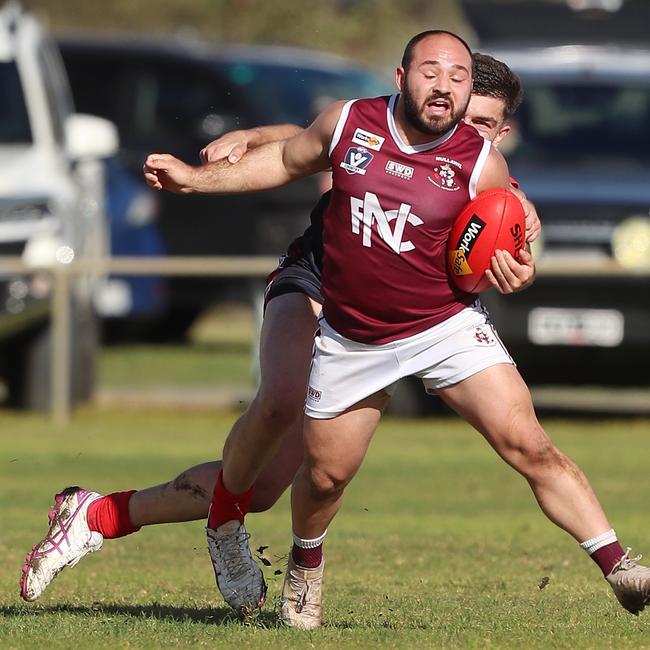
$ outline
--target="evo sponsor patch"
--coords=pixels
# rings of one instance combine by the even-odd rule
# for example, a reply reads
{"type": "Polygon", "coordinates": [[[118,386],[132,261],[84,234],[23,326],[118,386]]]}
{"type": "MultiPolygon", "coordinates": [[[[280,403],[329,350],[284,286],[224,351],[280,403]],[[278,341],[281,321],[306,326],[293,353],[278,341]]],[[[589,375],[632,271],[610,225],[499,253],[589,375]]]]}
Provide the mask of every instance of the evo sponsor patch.
{"type": "Polygon", "coordinates": [[[352,142],[376,151],[379,151],[385,140],[385,138],[359,128],[357,128],[352,138],[352,142]]]}

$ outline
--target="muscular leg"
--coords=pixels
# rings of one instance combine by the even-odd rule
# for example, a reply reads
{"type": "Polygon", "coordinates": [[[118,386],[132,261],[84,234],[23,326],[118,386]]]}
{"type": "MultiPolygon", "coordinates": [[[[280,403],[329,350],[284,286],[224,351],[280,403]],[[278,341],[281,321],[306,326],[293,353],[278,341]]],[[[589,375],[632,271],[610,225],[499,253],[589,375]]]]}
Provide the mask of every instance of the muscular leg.
{"type": "Polygon", "coordinates": [[[304,435],[305,459],[297,474],[292,487],[292,511],[293,531],[299,538],[314,539],[322,535],[340,507],[344,489],[359,469],[388,399],[383,391],[370,397],[333,419],[322,420],[306,417],[304,435]]]}
{"type": "Polygon", "coordinates": [[[578,466],[555,446],[537,420],[528,388],[515,367],[505,364],[491,367],[453,386],[437,391],[443,400],[479,431],[501,457],[527,479],[541,508],[550,520],[573,536],[579,542],[592,538],[610,529],[610,525],[588,481],[578,466]]]}
{"type": "MultiPolygon", "coordinates": [[[[320,310],[320,305],[303,294],[294,293],[276,297],[269,302],[263,325],[260,354],[262,370],[261,381],[256,398],[234,426],[233,431],[243,430],[246,438],[247,427],[257,424],[262,430],[269,429],[282,440],[280,446],[263,468],[256,482],[251,507],[251,512],[261,512],[271,507],[291,483],[303,457],[302,432],[303,406],[314,332],[317,326],[315,317],[320,310]]],[[[204,519],[207,515],[216,477],[222,465],[221,461],[213,461],[188,468],[172,481],[136,492],[129,501],[129,515],[134,526],[190,521],[204,519]]]]}
{"type": "Polygon", "coordinates": [[[299,429],[303,419],[303,409],[314,337],[317,325],[311,300],[302,294],[291,293],[274,298],[267,306],[261,334],[261,352],[260,357],[261,383],[255,398],[247,410],[234,425],[225,444],[223,458],[223,481],[226,488],[234,494],[243,493],[254,483],[264,465],[270,461],[287,431],[299,429]]]}

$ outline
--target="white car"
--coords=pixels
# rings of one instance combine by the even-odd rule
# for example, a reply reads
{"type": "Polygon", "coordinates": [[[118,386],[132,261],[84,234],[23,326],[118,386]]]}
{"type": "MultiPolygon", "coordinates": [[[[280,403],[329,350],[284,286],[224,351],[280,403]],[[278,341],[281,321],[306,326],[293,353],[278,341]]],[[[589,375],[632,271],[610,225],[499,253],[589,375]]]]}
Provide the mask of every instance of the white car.
{"type": "MultiPolygon", "coordinates": [[[[116,129],[111,122],[97,117],[74,113],[66,76],[57,49],[35,19],[13,2],[0,9],[0,256],[21,256],[25,262],[36,267],[45,267],[78,259],[103,257],[108,249],[106,220],[104,210],[104,159],[115,154],[118,144],[116,129]]],[[[9,405],[28,408],[47,408],[50,404],[50,326],[51,280],[49,274],[43,272],[24,276],[0,275],[0,371],[4,377],[9,405]]],[[[73,400],[87,398],[92,390],[97,342],[93,297],[97,276],[75,277],[71,293],[71,360],[70,393],[73,400]]]]}

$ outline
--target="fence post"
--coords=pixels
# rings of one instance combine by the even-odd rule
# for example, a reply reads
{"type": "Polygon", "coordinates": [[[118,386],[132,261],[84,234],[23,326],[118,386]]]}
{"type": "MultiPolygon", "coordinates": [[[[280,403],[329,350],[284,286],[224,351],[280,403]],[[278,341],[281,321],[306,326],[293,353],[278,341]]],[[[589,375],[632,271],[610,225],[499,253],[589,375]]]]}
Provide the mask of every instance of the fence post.
{"type": "Polygon", "coordinates": [[[71,362],[70,317],[70,276],[66,265],[58,264],[53,267],[52,274],[54,285],[54,294],[52,319],[50,361],[51,415],[56,425],[63,427],[68,426],[70,419],[71,362]]]}

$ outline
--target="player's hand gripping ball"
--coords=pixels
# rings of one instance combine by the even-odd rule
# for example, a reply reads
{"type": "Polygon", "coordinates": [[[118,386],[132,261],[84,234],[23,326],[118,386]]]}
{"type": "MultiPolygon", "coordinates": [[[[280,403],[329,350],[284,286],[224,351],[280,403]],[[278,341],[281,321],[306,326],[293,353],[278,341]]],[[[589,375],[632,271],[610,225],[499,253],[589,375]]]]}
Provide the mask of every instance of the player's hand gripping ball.
{"type": "Polygon", "coordinates": [[[484,271],[490,268],[492,257],[496,250],[506,250],[515,258],[525,243],[525,214],[520,200],[510,191],[504,188],[496,188],[482,192],[466,205],[456,219],[452,227],[447,247],[448,272],[454,284],[463,291],[469,293],[478,293],[491,287],[484,271]]]}

